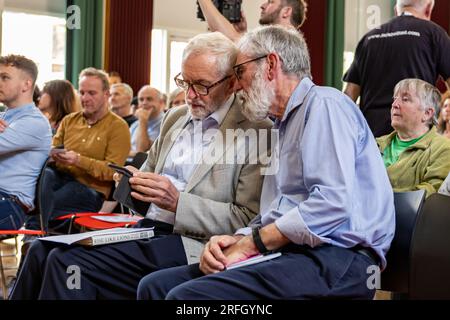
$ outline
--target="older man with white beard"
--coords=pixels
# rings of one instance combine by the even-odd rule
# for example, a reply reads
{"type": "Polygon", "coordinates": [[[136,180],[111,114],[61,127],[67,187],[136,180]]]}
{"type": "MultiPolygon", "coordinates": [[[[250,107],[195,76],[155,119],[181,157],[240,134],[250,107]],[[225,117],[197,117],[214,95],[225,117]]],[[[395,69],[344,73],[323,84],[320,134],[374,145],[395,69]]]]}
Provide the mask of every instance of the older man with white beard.
{"type": "MultiPolygon", "coordinates": [[[[232,68],[236,61],[237,47],[221,33],[201,34],[190,41],[184,51],[182,63],[182,72],[176,79],[177,85],[186,90],[187,105],[170,110],[163,120],[160,135],[152,146],[142,171],[129,167],[135,174],[129,180],[132,190],[131,197],[150,203],[146,217],[138,226],[155,226],[155,239],[140,240],[89,248],[79,247],[59,248],[37,241],[31,248],[12,294],[12,299],[135,299],[139,279],[158,269],[198,262],[205,243],[215,234],[232,234],[238,229],[246,226],[258,212],[263,177],[261,164],[251,161],[250,155],[259,144],[257,139],[248,147],[238,144],[239,137],[224,141],[218,137],[225,137],[227,131],[242,132],[271,129],[272,123],[269,119],[253,124],[242,115],[240,101],[235,98],[235,79],[232,68]],[[66,273],[67,267],[77,265],[81,270],[81,290],[70,290],[66,285],[71,275],[66,273]],[[212,151],[224,150],[216,156],[214,162],[203,162],[201,158],[207,158],[212,151]],[[218,134],[208,137],[217,139],[209,139],[203,136],[203,130],[214,131],[218,134]],[[196,153],[188,153],[186,147],[189,141],[196,153]],[[234,158],[229,157],[227,150],[238,150],[234,158]],[[240,157],[248,161],[236,161],[240,157]]],[[[267,147],[260,147],[264,153],[268,151],[267,147]]]]}
{"type": "Polygon", "coordinates": [[[362,114],[350,99],[335,89],[315,86],[310,79],[310,65],[307,47],[302,36],[295,31],[272,26],[258,29],[245,35],[239,43],[240,52],[234,69],[244,92],[245,112],[252,118],[261,120],[271,116],[276,118],[275,128],[279,130],[278,156],[272,161],[278,161],[280,170],[273,176],[267,176],[264,181],[260,214],[250,223],[250,227],[238,230],[234,236],[216,236],[206,245],[199,264],[159,271],[143,279],[139,286],[138,297],[144,299],[223,299],[228,300],[269,299],[354,298],[373,299],[375,286],[368,279],[368,271],[386,267],[385,254],[389,248],[395,229],[393,193],[374,138],[362,114]],[[262,262],[226,270],[233,263],[273,251],[283,253],[279,257],[262,262]]]}

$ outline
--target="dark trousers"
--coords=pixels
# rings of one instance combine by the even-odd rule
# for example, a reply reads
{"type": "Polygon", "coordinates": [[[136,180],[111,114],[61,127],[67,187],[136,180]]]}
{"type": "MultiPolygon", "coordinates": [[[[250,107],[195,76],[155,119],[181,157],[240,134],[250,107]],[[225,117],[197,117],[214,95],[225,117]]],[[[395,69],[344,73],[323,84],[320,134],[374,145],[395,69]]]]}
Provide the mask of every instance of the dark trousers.
{"type": "Polygon", "coordinates": [[[31,299],[81,299],[85,300],[98,299],[136,299],[137,286],[141,278],[154,271],[165,268],[188,264],[180,235],[167,234],[166,230],[155,227],[156,237],[148,240],[139,240],[94,247],[68,246],[61,246],[39,240],[34,241],[25,260],[10,298],[14,300],[31,299]],[[77,288],[77,279],[80,283],[77,288]]]}
{"type": "Polygon", "coordinates": [[[313,249],[297,246],[291,246],[279,258],[253,265],[205,276],[200,271],[198,265],[183,266],[159,271],[151,274],[142,279],[138,288],[138,299],[156,300],[160,299],[177,300],[244,300],[267,299],[373,299],[375,291],[368,288],[367,283],[369,276],[366,271],[368,267],[376,263],[370,258],[350,250],[331,246],[325,246],[313,249]]]}
{"type": "Polygon", "coordinates": [[[26,215],[21,207],[6,193],[0,192],[0,230],[16,230],[21,228],[25,220],[26,215]]]}
{"type": "MultiPolygon", "coordinates": [[[[48,168],[48,184],[45,189],[42,201],[45,202],[44,208],[48,208],[48,212],[43,213],[44,221],[54,230],[63,233],[67,233],[69,221],[59,221],[54,219],[70,213],[85,212],[97,212],[101,209],[103,202],[103,196],[95,190],[75,180],[72,176],[58,171],[52,168],[48,168]]],[[[28,219],[25,226],[29,229],[39,229],[39,221],[37,217],[33,216],[28,219]]]]}

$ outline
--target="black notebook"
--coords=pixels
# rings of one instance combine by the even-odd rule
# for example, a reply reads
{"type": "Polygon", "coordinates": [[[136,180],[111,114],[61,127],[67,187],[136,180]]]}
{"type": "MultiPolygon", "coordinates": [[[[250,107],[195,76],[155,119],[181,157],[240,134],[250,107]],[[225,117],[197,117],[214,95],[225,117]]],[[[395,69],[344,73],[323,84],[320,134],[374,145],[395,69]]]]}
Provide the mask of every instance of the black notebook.
{"type": "Polygon", "coordinates": [[[129,181],[129,177],[123,176],[116,189],[112,197],[126,207],[138,213],[144,217],[149,209],[150,203],[141,201],[136,199],[131,196],[131,187],[129,181]]]}

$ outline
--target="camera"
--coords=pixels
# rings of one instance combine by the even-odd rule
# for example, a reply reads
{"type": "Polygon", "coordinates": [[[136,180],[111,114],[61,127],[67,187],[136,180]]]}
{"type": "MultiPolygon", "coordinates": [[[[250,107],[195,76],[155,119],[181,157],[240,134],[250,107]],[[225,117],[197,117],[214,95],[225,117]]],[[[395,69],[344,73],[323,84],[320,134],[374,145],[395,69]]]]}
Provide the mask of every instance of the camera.
{"type": "MultiPolygon", "coordinates": [[[[221,13],[226,19],[232,23],[236,23],[241,21],[241,10],[242,0],[211,0],[215,6],[221,13]]],[[[197,18],[201,20],[201,21],[205,21],[205,18],[201,9],[197,1],[197,18]]]]}

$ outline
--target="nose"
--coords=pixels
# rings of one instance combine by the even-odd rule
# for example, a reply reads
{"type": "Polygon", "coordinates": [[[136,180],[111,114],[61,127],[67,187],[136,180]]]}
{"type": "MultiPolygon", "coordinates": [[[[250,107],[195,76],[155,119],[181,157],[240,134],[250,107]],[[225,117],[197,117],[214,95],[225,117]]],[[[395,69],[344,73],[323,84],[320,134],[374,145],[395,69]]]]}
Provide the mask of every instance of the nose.
{"type": "Polygon", "coordinates": [[[394,97],[393,104],[392,102],[392,107],[397,108],[399,107],[398,101],[399,103],[399,97],[394,97]]]}
{"type": "Polygon", "coordinates": [[[265,10],[265,8],[267,5],[267,4],[265,1],[260,7],[261,10],[265,10]]]}
{"type": "Polygon", "coordinates": [[[197,97],[198,97],[198,95],[195,91],[192,86],[189,86],[186,92],[186,97],[191,98],[189,99],[193,99],[197,97]]]}

